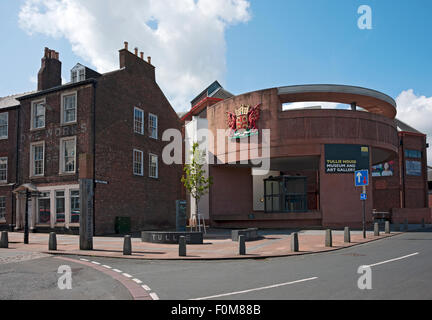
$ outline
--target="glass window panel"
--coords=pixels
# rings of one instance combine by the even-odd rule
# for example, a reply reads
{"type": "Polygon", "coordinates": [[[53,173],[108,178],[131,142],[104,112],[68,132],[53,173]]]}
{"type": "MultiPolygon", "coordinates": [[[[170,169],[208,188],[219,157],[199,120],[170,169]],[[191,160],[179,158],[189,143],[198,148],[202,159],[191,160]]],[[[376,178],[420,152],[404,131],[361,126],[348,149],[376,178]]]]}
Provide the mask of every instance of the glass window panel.
{"type": "Polygon", "coordinates": [[[72,140],[65,140],[64,139],[62,149],[63,147],[63,172],[67,173],[71,173],[75,172],[75,139],[70,139],[72,140]]]}
{"type": "Polygon", "coordinates": [[[6,218],[6,197],[0,197],[0,220],[3,220],[3,222],[6,218]]]}
{"type": "Polygon", "coordinates": [[[4,113],[0,114],[0,138],[7,138],[8,136],[8,113],[4,113]]]}
{"type": "Polygon", "coordinates": [[[0,158],[0,181],[4,181],[3,182],[7,181],[7,165],[8,159],[6,158],[0,158]]]}
{"type": "Polygon", "coordinates": [[[66,123],[72,122],[76,121],[76,95],[74,94],[72,95],[64,96],[63,99],[63,121],[66,123]]]}
{"type": "Polygon", "coordinates": [[[70,194],[71,218],[71,223],[79,223],[80,221],[80,195],[78,190],[72,190],[70,194]]]}
{"type": "Polygon", "coordinates": [[[41,193],[40,197],[38,199],[38,223],[43,224],[50,224],[50,219],[51,215],[50,208],[50,193],[48,192],[43,192],[45,193],[41,193]]]}
{"type": "Polygon", "coordinates": [[[136,175],[143,175],[143,154],[141,151],[135,150],[134,151],[133,168],[135,176],[136,175]]]}
{"type": "Polygon", "coordinates": [[[142,110],[135,108],[134,113],[134,129],[136,133],[144,134],[143,122],[144,124],[144,114],[142,110]]]}
{"type": "Polygon", "coordinates": [[[38,103],[33,105],[33,127],[36,128],[43,128],[45,125],[45,107],[44,103],[38,103]]]}
{"type": "Polygon", "coordinates": [[[56,191],[56,223],[64,223],[65,221],[65,192],[63,191],[56,191]]]}
{"type": "Polygon", "coordinates": [[[43,168],[44,161],[44,146],[42,145],[36,145],[38,146],[33,146],[33,175],[43,175],[44,171],[43,173],[44,167],[43,168]]]}
{"type": "Polygon", "coordinates": [[[156,139],[157,139],[158,135],[157,136],[158,124],[158,120],[157,116],[150,114],[149,117],[149,127],[150,137],[156,139]]]}

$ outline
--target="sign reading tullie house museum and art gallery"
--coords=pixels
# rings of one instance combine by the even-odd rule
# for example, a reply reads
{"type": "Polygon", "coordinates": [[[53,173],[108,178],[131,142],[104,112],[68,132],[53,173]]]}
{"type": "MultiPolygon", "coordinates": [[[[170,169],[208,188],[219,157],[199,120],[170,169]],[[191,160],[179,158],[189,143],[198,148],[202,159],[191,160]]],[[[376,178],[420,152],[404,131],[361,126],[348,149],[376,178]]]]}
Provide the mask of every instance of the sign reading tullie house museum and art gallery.
{"type": "Polygon", "coordinates": [[[353,173],[360,170],[369,170],[370,163],[369,156],[369,146],[353,145],[347,145],[335,144],[333,145],[325,145],[325,161],[326,173],[335,174],[344,174],[353,173]]]}
{"type": "Polygon", "coordinates": [[[227,112],[227,122],[228,126],[231,130],[231,139],[237,139],[249,137],[258,134],[257,123],[260,117],[260,108],[261,104],[259,104],[254,107],[243,105],[234,112],[236,113],[227,112]]]}

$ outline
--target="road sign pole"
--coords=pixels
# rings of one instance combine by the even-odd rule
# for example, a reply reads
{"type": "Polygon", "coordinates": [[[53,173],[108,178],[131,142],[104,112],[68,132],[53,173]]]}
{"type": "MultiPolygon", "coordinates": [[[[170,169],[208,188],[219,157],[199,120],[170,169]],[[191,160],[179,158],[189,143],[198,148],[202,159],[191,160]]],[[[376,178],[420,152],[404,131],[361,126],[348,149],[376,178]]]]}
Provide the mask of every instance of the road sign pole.
{"type": "MultiPolygon", "coordinates": [[[[364,200],[362,201],[363,205],[363,220],[362,218],[363,226],[363,238],[366,239],[366,200],[364,200]]],[[[366,194],[366,186],[363,186],[363,194],[366,194]]]]}

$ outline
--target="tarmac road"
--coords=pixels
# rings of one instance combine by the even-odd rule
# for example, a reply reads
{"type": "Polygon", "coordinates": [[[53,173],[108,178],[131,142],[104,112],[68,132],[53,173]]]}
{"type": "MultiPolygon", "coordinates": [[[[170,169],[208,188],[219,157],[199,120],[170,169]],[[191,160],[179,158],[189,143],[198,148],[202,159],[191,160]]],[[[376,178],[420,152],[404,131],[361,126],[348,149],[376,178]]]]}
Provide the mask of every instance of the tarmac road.
{"type": "MultiPolygon", "coordinates": [[[[124,275],[128,281],[134,281],[147,290],[154,299],[185,300],[189,299],[246,300],[329,299],[432,299],[432,228],[421,232],[412,232],[350,248],[327,253],[260,260],[218,261],[150,261],[104,258],[85,258],[124,275]],[[360,290],[357,285],[360,276],[357,272],[360,265],[369,265],[372,270],[372,290],[360,290]]],[[[68,262],[49,256],[21,262],[14,261],[0,265],[0,299],[132,299],[131,294],[120,282],[107,275],[88,266],[68,262]],[[63,264],[71,264],[72,270],[73,290],[59,290],[57,286],[57,268],[63,264]]],[[[0,258],[4,255],[4,251],[0,250],[0,258]]],[[[71,258],[79,261],[80,256],[71,258]]]]}

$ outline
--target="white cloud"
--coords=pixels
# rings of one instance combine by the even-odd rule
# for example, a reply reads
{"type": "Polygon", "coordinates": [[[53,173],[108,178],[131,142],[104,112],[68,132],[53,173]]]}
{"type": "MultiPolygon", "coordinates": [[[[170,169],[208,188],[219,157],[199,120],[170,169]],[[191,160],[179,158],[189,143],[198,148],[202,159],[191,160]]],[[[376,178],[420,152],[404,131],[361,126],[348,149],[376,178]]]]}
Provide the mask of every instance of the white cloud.
{"type": "Polygon", "coordinates": [[[123,41],[128,41],[132,50],[136,46],[148,56],[152,56],[152,62],[157,68],[157,80],[173,106],[178,111],[190,109],[190,100],[212,82],[217,79],[223,82],[226,71],[226,51],[225,32],[228,26],[246,22],[251,18],[249,0],[131,0],[127,1],[109,0],[26,0],[19,14],[19,26],[30,34],[40,33],[56,38],[64,37],[70,42],[74,53],[94,65],[100,73],[118,69],[118,49],[123,48],[123,41]]]}
{"type": "Polygon", "coordinates": [[[430,165],[432,158],[432,97],[421,96],[415,94],[413,89],[408,89],[410,90],[403,91],[396,99],[398,110],[397,118],[423,133],[428,135],[428,142],[431,146],[428,150],[428,162],[430,165]]]}

